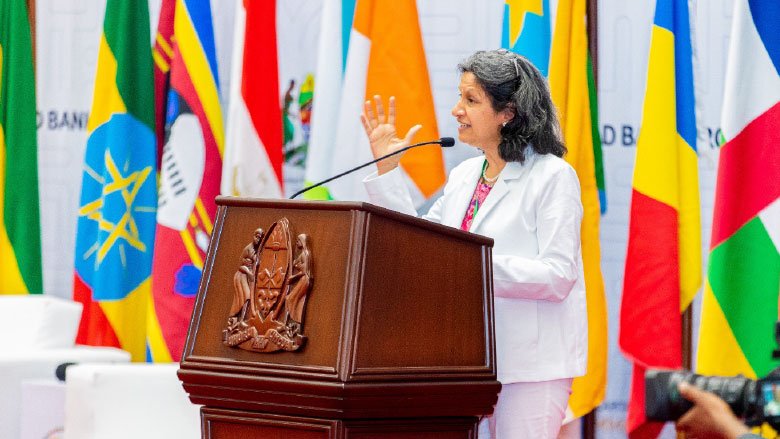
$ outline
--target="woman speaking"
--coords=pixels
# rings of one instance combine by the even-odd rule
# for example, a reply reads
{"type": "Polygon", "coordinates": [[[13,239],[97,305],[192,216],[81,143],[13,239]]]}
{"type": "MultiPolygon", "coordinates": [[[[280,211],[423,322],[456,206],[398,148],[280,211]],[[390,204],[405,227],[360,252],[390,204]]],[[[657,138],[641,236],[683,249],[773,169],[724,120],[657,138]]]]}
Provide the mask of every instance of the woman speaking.
{"type": "MultiPolygon", "coordinates": [[[[505,50],[477,52],[460,64],[460,98],[451,112],[458,122],[458,139],[482,151],[484,155],[466,160],[451,171],[441,196],[423,218],[493,238],[493,269],[497,366],[498,380],[503,384],[494,413],[480,423],[480,437],[508,438],[556,438],[564,418],[573,378],[585,374],[587,351],[587,313],[580,243],[580,228],[582,213],[579,184],[575,171],[561,158],[566,151],[559,135],[559,125],[546,81],[537,69],[525,58],[505,50]]],[[[374,103],[367,101],[361,119],[376,158],[408,146],[420,125],[411,128],[404,138],[397,137],[395,125],[395,100],[390,98],[385,112],[381,96],[374,96],[374,103]]],[[[409,214],[417,214],[398,166],[400,154],[377,163],[377,171],[363,181],[373,203],[409,214]]]]}

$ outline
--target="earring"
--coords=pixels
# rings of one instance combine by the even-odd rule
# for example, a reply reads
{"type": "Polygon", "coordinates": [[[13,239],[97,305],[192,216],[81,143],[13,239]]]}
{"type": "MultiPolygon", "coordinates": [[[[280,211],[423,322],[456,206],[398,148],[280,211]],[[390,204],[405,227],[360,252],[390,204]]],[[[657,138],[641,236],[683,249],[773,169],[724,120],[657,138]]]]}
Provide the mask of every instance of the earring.
{"type": "Polygon", "coordinates": [[[504,121],[502,124],[502,127],[505,127],[507,125],[508,121],[504,121]]]}

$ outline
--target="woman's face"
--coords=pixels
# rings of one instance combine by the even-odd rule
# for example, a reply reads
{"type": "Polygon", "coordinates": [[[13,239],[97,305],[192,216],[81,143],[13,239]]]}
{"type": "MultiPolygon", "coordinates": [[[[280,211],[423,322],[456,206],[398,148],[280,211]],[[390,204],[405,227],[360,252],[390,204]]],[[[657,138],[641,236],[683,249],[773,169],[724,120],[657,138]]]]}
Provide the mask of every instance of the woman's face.
{"type": "Polygon", "coordinates": [[[484,150],[497,150],[501,138],[500,131],[502,123],[508,121],[511,117],[508,111],[496,112],[493,108],[486,92],[478,83],[473,73],[465,72],[461,77],[459,87],[460,98],[452,110],[452,114],[459,123],[458,132],[458,137],[460,141],[484,150]]]}

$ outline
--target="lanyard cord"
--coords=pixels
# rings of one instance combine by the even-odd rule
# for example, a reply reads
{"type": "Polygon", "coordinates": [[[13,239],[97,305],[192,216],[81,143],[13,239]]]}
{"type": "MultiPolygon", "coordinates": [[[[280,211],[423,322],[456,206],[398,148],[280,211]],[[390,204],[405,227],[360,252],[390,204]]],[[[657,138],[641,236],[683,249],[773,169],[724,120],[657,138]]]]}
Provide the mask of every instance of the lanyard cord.
{"type": "Polygon", "coordinates": [[[483,184],[483,181],[487,179],[485,177],[485,173],[487,166],[487,159],[483,163],[481,176],[480,179],[481,181],[478,180],[478,183],[475,195],[474,206],[472,217],[472,221],[475,218],[479,209],[479,195],[480,191],[479,189],[482,184],[488,185],[487,184],[486,180],[483,184]]]}

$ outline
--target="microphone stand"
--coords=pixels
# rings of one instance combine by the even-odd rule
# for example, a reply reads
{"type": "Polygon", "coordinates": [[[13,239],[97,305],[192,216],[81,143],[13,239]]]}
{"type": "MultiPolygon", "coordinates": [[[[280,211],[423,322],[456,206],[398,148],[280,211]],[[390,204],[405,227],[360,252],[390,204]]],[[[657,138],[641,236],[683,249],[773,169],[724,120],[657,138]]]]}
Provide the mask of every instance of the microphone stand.
{"type": "Polygon", "coordinates": [[[311,189],[315,188],[341,177],[348,174],[385,159],[401,153],[415,147],[433,144],[438,144],[444,147],[450,147],[454,145],[454,139],[450,137],[445,137],[435,141],[431,141],[410,145],[408,146],[393,152],[382,156],[376,159],[353,168],[315,184],[306,187],[293,194],[293,195],[288,198],[291,200],[311,189]]]}

